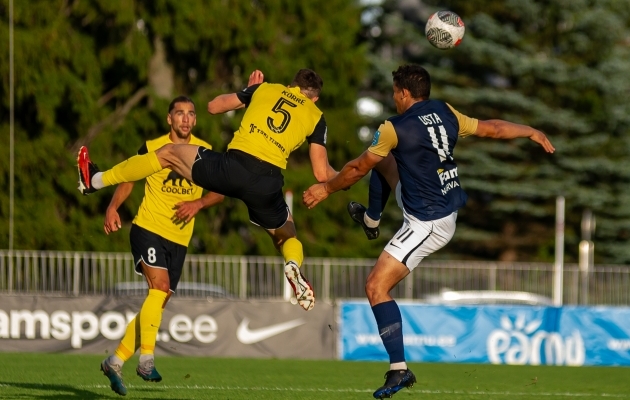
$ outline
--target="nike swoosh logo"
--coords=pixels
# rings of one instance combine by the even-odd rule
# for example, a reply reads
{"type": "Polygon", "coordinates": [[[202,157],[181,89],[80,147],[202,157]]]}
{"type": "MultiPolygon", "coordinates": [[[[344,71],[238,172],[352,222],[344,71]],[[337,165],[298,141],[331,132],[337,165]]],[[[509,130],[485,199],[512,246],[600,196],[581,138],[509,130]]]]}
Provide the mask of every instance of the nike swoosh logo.
{"type": "Polygon", "coordinates": [[[253,344],[269,338],[294,328],[302,325],[306,323],[302,318],[290,321],[257,329],[249,329],[249,318],[244,318],[239,325],[236,334],[238,341],[244,344],[253,344]]]}

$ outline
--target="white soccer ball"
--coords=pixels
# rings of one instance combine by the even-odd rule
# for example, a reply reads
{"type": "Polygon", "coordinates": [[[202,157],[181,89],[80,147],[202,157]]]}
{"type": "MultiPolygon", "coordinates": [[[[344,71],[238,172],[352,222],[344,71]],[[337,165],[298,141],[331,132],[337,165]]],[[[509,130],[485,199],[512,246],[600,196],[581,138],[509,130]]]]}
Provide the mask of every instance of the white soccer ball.
{"type": "Polygon", "coordinates": [[[465,27],[463,20],[455,13],[451,11],[438,11],[430,16],[426,24],[425,33],[428,41],[435,47],[441,49],[448,49],[459,45],[464,37],[465,27]]]}

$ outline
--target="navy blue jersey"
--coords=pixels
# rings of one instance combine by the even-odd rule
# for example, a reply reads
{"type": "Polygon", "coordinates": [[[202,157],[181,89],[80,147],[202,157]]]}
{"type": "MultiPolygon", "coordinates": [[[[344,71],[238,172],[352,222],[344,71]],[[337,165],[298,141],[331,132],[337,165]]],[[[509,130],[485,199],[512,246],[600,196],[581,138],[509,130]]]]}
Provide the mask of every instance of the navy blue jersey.
{"type": "Polygon", "coordinates": [[[401,185],[402,200],[405,211],[420,220],[427,221],[439,219],[449,215],[465,205],[467,196],[460,184],[457,166],[454,157],[454,150],[459,137],[475,133],[478,120],[467,117],[458,112],[445,102],[438,100],[426,100],[414,104],[402,114],[390,118],[375,132],[372,144],[368,150],[373,153],[385,157],[390,151],[397,161],[401,185]]]}

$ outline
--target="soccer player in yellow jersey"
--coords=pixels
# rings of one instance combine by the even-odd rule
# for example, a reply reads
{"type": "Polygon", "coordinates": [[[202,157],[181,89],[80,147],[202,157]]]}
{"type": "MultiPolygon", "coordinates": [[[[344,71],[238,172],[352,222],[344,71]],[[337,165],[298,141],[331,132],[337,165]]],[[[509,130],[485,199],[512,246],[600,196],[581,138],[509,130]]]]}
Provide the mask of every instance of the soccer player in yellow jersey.
{"type": "MultiPolygon", "coordinates": [[[[178,285],[189,242],[193,232],[194,218],[200,209],[211,207],[223,201],[224,196],[210,191],[202,197],[203,189],[170,169],[164,169],[146,177],[145,194],[130,231],[130,240],[136,271],[147,279],[149,291],[140,311],[128,325],[124,336],[114,354],[104,360],[100,368],[109,379],[112,390],[121,395],[126,395],[126,388],[122,380],[121,370],[124,363],[140,348],[140,358],[136,374],[146,381],[159,382],[162,378],[155,368],[154,349],[164,307],[178,285]]],[[[189,97],[179,96],[170,103],[167,116],[170,132],[156,139],[147,141],[139,150],[137,154],[144,154],[171,143],[196,145],[211,148],[208,143],[192,135],[192,130],[196,123],[196,115],[194,103],[189,97]]],[[[129,197],[134,185],[133,181],[118,185],[106,213],[104,227],[106,235],[121,229],[121,221],[117,209],[129,197]]]]}
{"type": "Polygon", "coordinates": [[[282,193],[283,181],[282,170],[286,168],[288,155],[305,141],[309,142],[309,153],[315,178],[320,182],[325,182],[337,173],[329,164],[326,149],[327,126],[322,113],[316,105],[323,85],[321,77],[311,69],[300,69],[289,86],[263,82],[263,73],[255,70],[250,76],[247,88],[240,92],[220,95],[208,103],[208,112],[216,114],[247,107],[239,128],[225,153],[217,153],[203,146],[188,144],[169,144],[143,155],[137,155],[101,173],[89,159],[86,147],[81,148],[78,155],[79,189],[85,195],[106,186],[138,180],[167,168],[171,169],[205,189],[239,199],[247,205],[251,222],[265,229],[285,259],[285,274],[293,289],[299,305],[307,311],[313,308],[315,299],[311,285],[300,272],[303,256],[302,244],[296,237],[296,229],[282,193]]]}

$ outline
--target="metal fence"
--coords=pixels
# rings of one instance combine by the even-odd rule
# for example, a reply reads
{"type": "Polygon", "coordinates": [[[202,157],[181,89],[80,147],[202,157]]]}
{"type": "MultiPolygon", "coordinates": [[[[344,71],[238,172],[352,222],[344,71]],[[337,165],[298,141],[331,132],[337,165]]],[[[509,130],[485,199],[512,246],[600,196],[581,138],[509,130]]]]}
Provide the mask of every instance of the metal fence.
{"type": "MultiPolygon", "coordinates": [[[[0,294],[37,293],[51,295],[145,295],[146,289],[143,278],[135,273],[131,254],[125,253],[44,251],[12,251],[0,250],[0,294]]],[[[399,299],[423,299],[447,289],[456,290],[522,291],[552,298],[553,265],[542,263],[516,263],[425,261],[392,291],[392,296],[399,299]]],[[[286,298],[289,292],[283,272],[283,260],[279,257],[187,255],[177,295],[192,297],[222,297],[246,299],[286,298]]],[[[630,266],[595,266],[591,272],[580,271],[576,264],[564,265],[563,289],[563,304],[630,305],[630,266]]],[[[375,261],[371,259],[307,258],[302,268],[306,277],[310,280],[319,299],[332,302],[338,298],[364,298],[364,283],[375,261]]]]}

